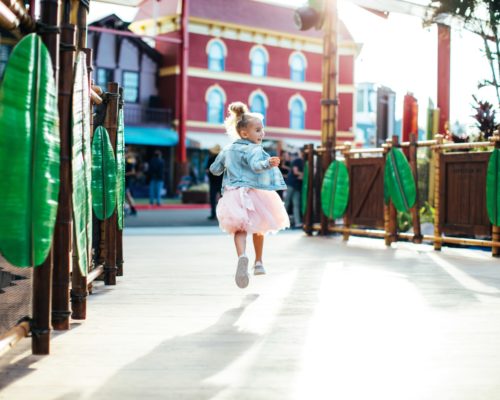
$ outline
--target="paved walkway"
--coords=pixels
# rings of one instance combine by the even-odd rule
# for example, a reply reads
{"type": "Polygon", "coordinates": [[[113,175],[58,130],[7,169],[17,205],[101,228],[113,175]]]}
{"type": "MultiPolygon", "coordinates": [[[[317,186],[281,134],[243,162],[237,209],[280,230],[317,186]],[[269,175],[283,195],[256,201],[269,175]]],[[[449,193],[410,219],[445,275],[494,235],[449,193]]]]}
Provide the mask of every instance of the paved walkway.
{"type": "Polygon", "coordinates": [[[338,238],[309,238],[296,231],[268,237],[265,258],[268,275],[252,278],[247,290],[238,290],[233,281],[234,258],[230,239],[211,228],[141,229],[129,230],[125,237],[126,260],[124,276],[114,288],[98,285],[89,302],[87,322],[73,322],[71,331],[56,334],[52,342],[52,354],[47,357],[30,356],[28,339],[0,361],[0,400],[36,400],[114,399],[217,400],[351,400],[491,400],[500,398],[500,264],[486,252],[449,249],[437,254],[425,245],[398,244],[397,248],[385,249],[382,240],[354,238],[346,245],[338,238]]]}

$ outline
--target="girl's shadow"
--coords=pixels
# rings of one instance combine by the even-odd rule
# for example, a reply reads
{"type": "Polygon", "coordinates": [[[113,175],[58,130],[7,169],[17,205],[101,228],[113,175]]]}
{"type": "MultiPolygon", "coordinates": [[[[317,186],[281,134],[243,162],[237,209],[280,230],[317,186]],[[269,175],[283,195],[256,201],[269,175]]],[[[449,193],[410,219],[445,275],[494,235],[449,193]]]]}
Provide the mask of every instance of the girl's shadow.
{"type": "Polygon", "coordinates": [[[246,308],[259,297],[256,293],[245,297],[239,307],[228,310],[222,314],[216,323],[203,331],[165,341],[148,354],[125,366],[114,375],[101,387],[89,396],[92,400],[103,399],[163,399],[161,400],[190,398],[198,400],[210,399],[225,387],[206,383],[205,380],[223,370],[247,351],[258,339],[259,335],[252,333],[240,331],[235,325],[246,308]],[[185,397],[188,391],[190,396],[185,397]]]}

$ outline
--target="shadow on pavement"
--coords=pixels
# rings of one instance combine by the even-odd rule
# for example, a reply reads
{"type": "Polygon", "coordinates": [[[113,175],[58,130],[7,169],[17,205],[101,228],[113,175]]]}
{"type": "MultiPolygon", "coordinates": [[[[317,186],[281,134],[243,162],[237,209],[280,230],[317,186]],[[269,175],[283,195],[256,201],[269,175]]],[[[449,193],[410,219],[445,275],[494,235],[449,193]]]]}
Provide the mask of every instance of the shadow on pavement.
{"type": "Polygon", "coordinates": [[[125,366],[113,376],[100,388],[87,398],[94,399],[138,399],[143,398],[176,399],[182,398],[187,389],[191,398],[199,400],[210,399],[225,387],[204,383],[205,380],[223,370],[247,351],[261,337],[256,334],[240,331],[235,324],[248,306],[257,299],[258,295],[246,295],[239,308],[230,309],[223,313],[215,324],[204,330],[196,333],[168,340],[158,346],[150,353],[125,366]]]}

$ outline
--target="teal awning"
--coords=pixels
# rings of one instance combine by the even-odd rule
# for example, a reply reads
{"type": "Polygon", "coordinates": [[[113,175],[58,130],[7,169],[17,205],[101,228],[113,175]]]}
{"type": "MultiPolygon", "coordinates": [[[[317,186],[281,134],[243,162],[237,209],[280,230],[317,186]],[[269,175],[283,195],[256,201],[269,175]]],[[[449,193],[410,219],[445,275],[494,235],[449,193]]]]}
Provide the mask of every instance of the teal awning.
{"type": "Polygon", "coordinates": [[[125,127],[125,144],[143,145],[162,146],[174,146],[178,144],[178,133],[174,130],[170,128],[162,127],[126,126],[125,127]]]}

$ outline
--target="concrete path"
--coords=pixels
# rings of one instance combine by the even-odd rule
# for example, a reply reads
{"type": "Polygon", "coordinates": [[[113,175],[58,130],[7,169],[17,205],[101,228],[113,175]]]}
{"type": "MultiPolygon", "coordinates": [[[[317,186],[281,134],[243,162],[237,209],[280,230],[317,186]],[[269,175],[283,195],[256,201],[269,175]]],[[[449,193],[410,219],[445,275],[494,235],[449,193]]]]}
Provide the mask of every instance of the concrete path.
{"type": "Polygon", "coordinates": [[[28,338],[0,361],[0,399],[11,400],[143,399],[188,400],[351,400],[492,400],[500,398],[500,263],[486,252],[446,249],[437,254],[427,245],[397,244],[397,248],[385,249],[382,240],[354,238],[345,245],[339,238],[307,237],[296,231],[268,237],[265,254],[266,276],[252,277],[249,288],[241,290],[235,286],[233,274],[235,259],[230,238],[209,228],[130,229],[125,236],[126,261],[125,274],[115,287],[97,286],[88,306],[88,321],[73,323],[70,332],[56,333],[52,343],[52,354],[47,357],[30,356],[28,338]]]}

